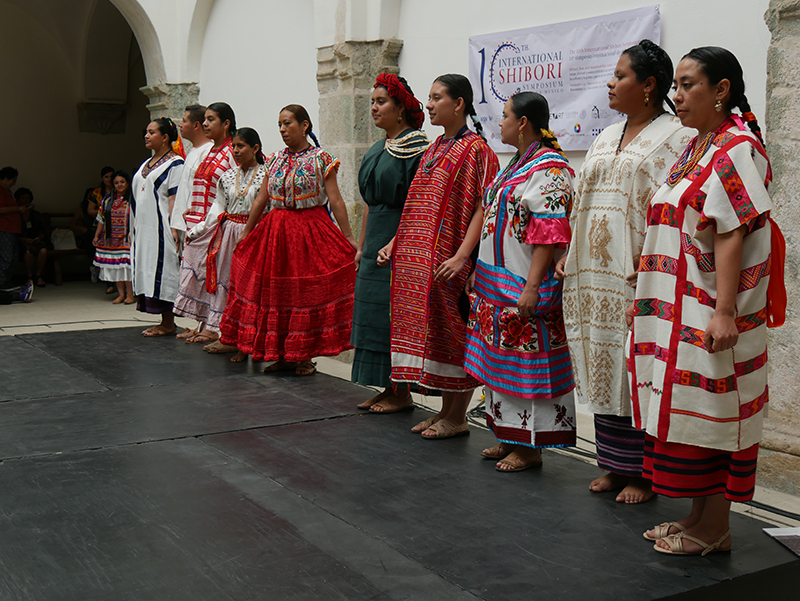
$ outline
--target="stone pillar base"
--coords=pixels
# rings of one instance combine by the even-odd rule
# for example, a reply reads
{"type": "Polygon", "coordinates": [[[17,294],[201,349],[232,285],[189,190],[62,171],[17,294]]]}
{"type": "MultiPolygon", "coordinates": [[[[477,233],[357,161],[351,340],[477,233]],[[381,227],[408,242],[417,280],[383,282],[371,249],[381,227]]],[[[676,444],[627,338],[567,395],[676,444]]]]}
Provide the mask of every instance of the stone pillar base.
{"type": "Polygon", "coordinates": [[[140,91],[146,95],[150,101],[146,108],[150,111],[152,119],[163,117],[170,117],[177,123],[182,117],[186,106],[198,103],[199,93],[199,87],[197,83],[162,83],[152,86],[141,87],[140,91]]]}

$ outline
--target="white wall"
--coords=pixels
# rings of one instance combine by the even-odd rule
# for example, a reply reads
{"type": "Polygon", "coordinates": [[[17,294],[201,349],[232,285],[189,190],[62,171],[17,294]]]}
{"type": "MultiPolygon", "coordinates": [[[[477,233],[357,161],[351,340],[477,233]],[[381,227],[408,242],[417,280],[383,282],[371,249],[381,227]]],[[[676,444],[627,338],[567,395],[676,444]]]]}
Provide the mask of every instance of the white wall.
{"type": "MultiPolygon", "coordinates": [[[[403,0],[398,35],[405,42],[400,57],[401,73],[409,82],[418,98],[424,102],[432,81],[440,74],[451,72],[468,74],[468,37],[475,35],[511,30],[585,18],[657,4],[661,7],[661,44],[676,65],[682,55],[694,47],[712,45],[723,46],[735,54],[743,66],[748,97],[753,110],[763,127],[765,123],[766,85],[766,57],[770,36],[763,17],[770,0],[751,0],[735,2],[728,0],[663,0],[659,3],[636,0],[606,0],[602,3],[592,0],[490,0],[403,0]]],[[[569,153],[573,167],[579,166],[583,153],[569,153]]],[[[427,125],[428,135],[440,135],[441,129],[427,125]]]]}
{"type": "MultiPolygon", "coordinates": [[[[282,107],[291,103],[302,104],[308,111],[313,123],[318,123],[318,97],[316,77],[316,50],[314,38],[314,8],[312,0],[215,0],[210,14],[202,50],[200,66],[200,102],[206,105],[216,101],[224,101],[231,105],[236,115],[237,125],[253,127],[260,133],[266,154],[284,147],[277,129],[278,114],[282,107]]],[[[324,133],[316,130],[324,145],[324,133]]]]}

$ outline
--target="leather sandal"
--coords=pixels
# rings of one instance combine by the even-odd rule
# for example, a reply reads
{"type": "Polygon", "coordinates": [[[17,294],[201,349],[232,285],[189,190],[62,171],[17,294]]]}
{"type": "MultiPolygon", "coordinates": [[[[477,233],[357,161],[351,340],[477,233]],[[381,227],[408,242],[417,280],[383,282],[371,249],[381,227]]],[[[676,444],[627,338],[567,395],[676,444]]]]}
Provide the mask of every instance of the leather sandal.
{"type": "Polygon", "coordinates": [[[434,436],[422,436],[423,439],[428,440],[438,440],[462,436],[469,435],[469,427],[466,421],[460,425],[456,425],[445,419],[441,419],[432,425],[427,430],[432,430],[437,434],[434,436]]]}
{"type": "Polygon", "coordinates": [[[420,433],[428,429],[442,418],[435,415],[423,421],[412,427],[411,431],[415,433],[420,433]]]}
{"type": "Polygon", "coordinates": [[[732,548],[722,549],[718,548],[730,535],[731,531],[729,528],[722,536],[713,543],[709,544],[695,537],[685,534],[685,532],[680,532],[660,539],[665,542],[669,547],[667,550],[655,544],[654,549],[660,553],[678,555],[697,555],[704,556],[710,553],[717,552],[729,552],[732,548]],[[685,552],[683,548],[683,540],[685,539],[695,543],[701,547],[702,551],[692,552],[685,552]]]}
{"type": "MultiPolygon", "coordinates": [[[[499,460],[503,459],[512,453],[513,449],[509,450],[505,450],[504,443],[500,443],[490,449],[486,449],[481,452],[481,456],[485,459],[494,460],[499,460]]],[[[506,447],[511,447],[511,445],[506,445],[506,447]]]]}
{"type": "Polygon", "coordinates": [[[523,471],[532,468],[541,468],[543,464],[543,461],[540,454],[538,460],[528,462],[519,455],[513,452],[505,458],[500,460],[495,468],[498,472],[509,473],[523,471]],[[499,466],[504,465],[509,466],[507,469],[499,466]]]}
{"type": "Polygon", "coordinates": [[[655,533],[655,537],[647,537],[647,531],[643,533],[643,537],[647,540],[652,541],[656,541],[664,538],[672,534],[668,531],[673,527],[679,531],[677,532],[682,532],[686,530],[684,526],[677,522],[665,522],[652,528],[655,533]]]}

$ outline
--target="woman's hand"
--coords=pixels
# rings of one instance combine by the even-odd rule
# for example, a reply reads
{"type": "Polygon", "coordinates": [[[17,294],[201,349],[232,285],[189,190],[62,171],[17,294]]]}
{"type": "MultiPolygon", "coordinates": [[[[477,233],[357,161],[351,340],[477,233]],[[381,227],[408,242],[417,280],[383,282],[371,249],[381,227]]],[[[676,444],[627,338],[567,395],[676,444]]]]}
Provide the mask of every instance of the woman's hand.
{"type": "Polygon", "coordinates": [[[235,244],[234,248],[238,247],[238,246],[247,236],[247,234],[243,232],[238,238],[235,243],[235,244]]]}
{"type": "Polygon", "coordinates": [[[92,241],[93,246],[97,247],[99,242],[99,237],[97,236],[95,236],[92,241]]]}
{"type": "Polygon", "coordinates": [[[703,338],[706,349],[710,352],[718,352],[733,348],[737,344],[739,334],[733,315],[722,315],[715,313],[707,328],[703,338]]]}
{"type": "Polygon", "coordinates": [[[638,271],[633,273],[626,276],[626,284],[631,287],[635,289],[637,285],[638,279],[638,271]]]}
{"type": "Polygon", "coordinates": [[[538,292],[538,288],[535,288],[526,286],[520,296],[517,305],[519,315],[525,319],[529,319],[534,316],[535,310],[539,297],[538,292]]]}
{"type": "Polygon", "coordinates": [[[392,254],[393,242],[390,242],[378,252],[377,264],[382,267],[390,264],[392,254]]]}
{"type": "Polygon", "coordinates": [[[635,307],[634,303],[632,303],[625,309],[625,321],[629,328],[632,327],[634,315],[634,311],[635,307]]]}
{"type": "Polygon", "coordinates": [[[360,266],[361,261],[363,254],[362,250],[357,250],[355,257],[355,264],[356,270],[358,270],[360,266]]]}
{"type": "Polygon", "coordinates": [[[459,273],[460,273],[466,263],[467,258],[462,258],[455,256],[443,262],[435,271],[433,277],[434,281],[449,281],[459,273]]]}
{"type": "Polygon", "coordinates": [[[471,295],[475,290],[474,285],[475,283],[476,273],[477,272],[473,271],[468,278],[465,284],[465,291],[467,295],[471,295]]]}
{"type": "Polygon", "coordinates": [[[559,259],[555,266],[555,271],[554,276],[557,281],[562,281],[566,277],[566,273],[564,269],[567,258],[566,254],[559,259]]]}

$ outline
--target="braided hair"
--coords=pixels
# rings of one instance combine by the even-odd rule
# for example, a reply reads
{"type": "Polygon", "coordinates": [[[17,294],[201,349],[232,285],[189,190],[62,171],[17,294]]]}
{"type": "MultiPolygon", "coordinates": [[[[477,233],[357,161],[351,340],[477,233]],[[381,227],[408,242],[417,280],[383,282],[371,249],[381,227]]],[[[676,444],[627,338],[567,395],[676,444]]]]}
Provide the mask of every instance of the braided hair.
{"type": "Polygon", "coordinates": [[[535,132],[540,132],[542,136],[542,145],[564,154],[554,133],[549,128],[549,115],[550,117],[549,105],[545,97],[540,94],[528,91],[524,91],[511,96],[511,108],[518,120],[525,115],[535,132]]]}
{"type": "Polygon", "coordinates": [[[464,102],[465,115],[471,118],[477,134],[485,139],[483,128],[473,105],[473,89],[467,77],[459,74],[445,74],[438,77],[434,80],[444,86],[449,96],[454,100],[462,98],[464,102]]]}
{"type": "Polygon", "coordinates": [[[760,128],[745,95],[745,87],[742,67],[734,55],[726,49],[713,46],[694,48],[682,58],[689,58],[696,61],[712,86],[726,78],[730,83],[730,91],[726,108],[729,112],[734,108],[739,108],[745,121],[750,129],[764,146],[764,142],[760,128]]]}
{"type": "Polygon", "coordinates": [[[296,104],[289,104],[282,108],[280,112],[288,111],[293,115],[298,123],[302,125],[304,121],[308,123],[308,128],[305,133],[309,138],[310,136],[316,147],[320,147],[320,144],[316,136],[313,132],[313,124],[307,111],[302,105],[296,104]]]}
{"type": "Polygon", "coordinates": [[[163,135],[168,136],[169,142],[172,143],[178,139],[178,130],[173,120],[167,117],[161,117],[153,120],[157,125],[159,132],[163,135]]]}
{"type": "Polygon", "coordinates": [[[214,102],[208,106],[206,110],[210,110],[216,113],[222,123],[229,120],[229,126],[228,135],[233,136],[237,130],[235,114],[231,106],[224,102],[214,102]]]}
{"type": "Polygon", "coordinates": [[[643,82],[650,77],[655,78],[657,97],[662,106],[665,101],[674,114],[676,109],[669,95],[673,80],[674,72],[673,64],[668,54],[659,46],[648,39],[643,39],[637,45],[630,47],[623,51],[622,55],[628,55],[632,69],[636,75],[638,81],[643,82]]]}

